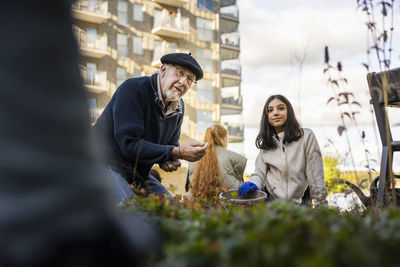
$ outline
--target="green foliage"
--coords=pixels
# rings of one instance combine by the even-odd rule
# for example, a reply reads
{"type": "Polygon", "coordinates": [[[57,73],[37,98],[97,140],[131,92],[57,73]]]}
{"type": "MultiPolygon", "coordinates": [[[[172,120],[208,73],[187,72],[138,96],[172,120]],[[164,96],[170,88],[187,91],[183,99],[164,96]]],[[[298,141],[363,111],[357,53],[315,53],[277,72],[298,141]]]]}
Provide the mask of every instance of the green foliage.
{"type": "Polygon", "coordinates": [[[339,160],[337,157],[325,156],[323,159],[325,180],[328,193],[328,194],[345,192],[349,188],[344,184],[338,183],[338,180],[341,179],[341,173],[338,167],[339,160]]]}
{"type": "Polygon", "coordinates": [[[349,181],[358,186],[364,191],[369,192],[369,188],[373,178],[379,175],[378,173],[375,173],[363,171],[342,171],[337,167],[339,163],[339,157],[325,156],[323,159],[325,180],[328,194],[345,192],[351,190],[347,185],[337,182],[341,179],[349,181]]]}
{"type": "Polygon", "coordinates": [[[297,206],[287,202],[277,201],[267,204],[261,203],[256,206],[246,208],[232,207],[228,209],[223,207],[216,201],[213,206],[205,208],[199,202],[180,201],[179,199],[163,201],[155,196],[146,199],[138,198],[127,201],[120,207],[124,211],[131,211],[151,217],[157,224],[162,234],[164,241],[162,254],[146,262],[148,266],[269,266],[394,266],[398,264],[398,248],[400,244],[400,210],[392,208],[383,211],[379,214],[372,213],[360,215],[348,213],[342,213],[328,208],[312,209],[297,206]]]}

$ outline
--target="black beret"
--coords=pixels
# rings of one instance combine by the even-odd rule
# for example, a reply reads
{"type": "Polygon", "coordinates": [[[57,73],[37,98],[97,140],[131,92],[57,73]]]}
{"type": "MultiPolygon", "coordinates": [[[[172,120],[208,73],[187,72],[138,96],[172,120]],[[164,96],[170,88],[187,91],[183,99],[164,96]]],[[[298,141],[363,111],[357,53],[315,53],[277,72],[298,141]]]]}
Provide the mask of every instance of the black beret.
{"type": "Polygon", "coordinates": [[[196,60],[192,57],[190,53],[189,54],[183,53],[172,53],[162,56],[160,60],[164,64],[171,64],[178,65],[187,69],[194,73],[197,81],[203,78],[203,73],[202,69],[196,60]]]}

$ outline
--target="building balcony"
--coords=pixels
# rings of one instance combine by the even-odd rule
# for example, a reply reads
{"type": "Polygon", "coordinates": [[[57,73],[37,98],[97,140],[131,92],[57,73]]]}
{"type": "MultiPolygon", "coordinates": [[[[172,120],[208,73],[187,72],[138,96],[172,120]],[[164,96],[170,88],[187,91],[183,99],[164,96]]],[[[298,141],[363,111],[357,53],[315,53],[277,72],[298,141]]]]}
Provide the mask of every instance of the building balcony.
{"type": "Polygon", "coordinates": [[[82,75],[84,78],[84,84],[88,91],[95,93],[108,93],[107,80],[107,72],[105,71],[98,71],[91,73],[84,73],[87,71],[82,71],[82,75]]]}
{"type": "Polygon", "coordinates": [[[244,140],[244,124],[238,124],[224,123],[224,125],[226,128],[228,132],[228,138],[229,142],[240,142],[244,140]]]}
{"type": "Polygon", "coordinates": [[[228,6],[222,7],[220,8],[220,12],[221,18],[226,19],[232,20],[235,21],[239,21],[239,10],[237,6],[235,5],[230,5],[232,6],[228,6]]]}
{"type": "Polygon", "coordinates": [[[162,63],[161,64],[160,58],[164,55],[170,53],[180,53],[185,52],[180,49],[166,46],[161,45],[154,48],[153,57],[153,59],[151,65],[158,68],[161,67],[162,63]]]}
{"type": "Polygon", "coordinates": [[[237,1],[235,0],[220,0],[220,5],[221,9],[223,7],[235,5],[237,1]]]}
{"type": "Polygon", "coordinates": [[[240,39],[239,34],[238,32],[235,32],[231,33],[225,33],[221,34],[221,46],[224,48],[238,50],[240,50],[240,39]]]}
{"type": "Polygon", "coordinates": [[[190,2],[189,0],[153,0],[153,2],[156,2],[161,4],[166,5],[177,7],[181,7],[190,2]]]}
{"type": "Polygon", "coordinates": [[[88,22],[95,23],[99,24],[105,21],[109,18],[108,13],[108,1],[94,0],[79,0],[74,2],[72,6],[72,16],[77,19],[88,22]]]}
{"type": "Polygon", "coordinates": [[[227,97],[222,97],[221,106],[221,108],[228,109],[236,109],[241,110],[242,108],[242,97],[238,97],[231,96],[227,97]]]}
{"type": "Polygon", "coordinates": [[[179,15],[173,15],[166,13],[160,13],[162,14],[154,17],[154,26],[151,33],[164,37],[181,38],[188,36],[190,34],[189,29],[189,17],[182,17],[179,15]]]}
{"type": "Polygon", "coordinates": [[[221,60],[223,60],[238,59],[240,54],[240,40],[239,33],[237,32],[232,32],[234,33],[229,33],[221,34],[221,60]]]}
{"type": "Polygon", "coordinates": [[[239,80],[241,79],[241,66],[238,60],[224,60],[226,61],[221,61],[221,74],[222,78],[225,78],[239,80]]]}
{"type": "Polygon", "coordinates": [[[108,55],[107,48],[107,37],[106,35],[100,36],[88,34],[87,32],[82,30],[77,27],[73,27],[73,31],[75,32],[80,50],[81,54],[84,56],[96,58],[100,58],[106,55],[108,55]]]}

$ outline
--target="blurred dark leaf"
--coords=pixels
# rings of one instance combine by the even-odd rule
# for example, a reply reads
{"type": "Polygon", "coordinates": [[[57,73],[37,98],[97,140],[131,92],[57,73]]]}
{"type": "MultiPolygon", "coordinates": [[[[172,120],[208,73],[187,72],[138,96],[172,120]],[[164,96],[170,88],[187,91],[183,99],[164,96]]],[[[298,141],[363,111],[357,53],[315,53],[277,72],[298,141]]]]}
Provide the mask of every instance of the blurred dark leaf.
{"type": "Polygon", "coordinates": [[[383,3],[382,7],[382,11],[381,11],[383,16],[387,16],[387,10],[385,5],[383,3]]]}
{"type": "Polygon", "coordinates": [[[337,86],[338,88],[339,86],[337,80],[331,80],[331,83],[337,86]]]}
{"type": "Polygon", "coordinates": [[[355,115],[359,114],[361,112],[356,111],[353,111],[352,113],[352,117],[355,121],[355,115]]]}
{"type": "Polygon", "coordinates": [[[369,23],[366,23],[368,29],[371,31],[375,29],[376,23],[372,22],[367,22],[369,23]]]}
{"type": "Polygon", "coordinates": [[[325,63],[329,64],[327,63],[329,63],[329,55],[328,46],[325,46],[325,63]]]}
{"type": "Polygon", "coordinates": [[[348,112],[344,112],[343,111],[342,116],[347,116],[351,121],[351,116],[348,112]]]}
{"type": "Polygon", "coordinates": [[[345,130],[347,129],[343,126],[338,126],[337,130],[338,130],[339,135],[341,136],[344,130],[345,130]]]}
{"type": "Polygon", "coordinates": [[[343,97],[344,99],[342,103],[340,104],[348,104],[349,102],[349,98],[350,96],[354,97],[354,94],[350,92],[342,92],[338,94],[340,96],[338,97],[343,97]]]}
{"type": "Polygon", "coordinates": [[[350,92],[342,92],[337,95],[342,96],[346,99],[347,103],[349,99],[349,95],[350,96],[354,97],[354,94],[350,92]]]}
{"type": "Polygon", "coordinates": [[[359,184],[360,187],[366,187],[367,183],[368,183],[368,179],[362,179],[359,184]]]}
{"type": "Polygon", "coordinates": [[[342,65],[340,61],[337,63],[337,67],[338,71],[342,71],[342,65]]]}
{"type": "MultiPolygon", "coordinates": [[[[365,63],[362,63],[362,64],[366,69],[369,73],[369,65],[365,63]]],[[[369,51],[368,52],[369,54],[369,51]]]]}
{"type": "Polygon", "coordinates": [[[384,42],[386,42],[388,37],[386,29],[385,31],[384,29],[383,34],[382,32],[384,42]]]}
{"type": "Polygon", "coordinates": [[[327,106],[331,101],[335,100],[335,97],[330,97],[327,102],[327,106]]]}
{"type": "Polygon", "coordinates": [[[386,68],[390,68],[390,60],[389,59],[385,59],[384,61],[383,59],[383,62],[386,68]]]}
{"type": "MultiPolygon", "coordinates": [[[[365,139],[366,133],[365,135],[365,131],[362,131],[361,138],[364,139],[365,139]]],[[[365,150],[368,154],[369,151],[366,149],[365,150]]]]}

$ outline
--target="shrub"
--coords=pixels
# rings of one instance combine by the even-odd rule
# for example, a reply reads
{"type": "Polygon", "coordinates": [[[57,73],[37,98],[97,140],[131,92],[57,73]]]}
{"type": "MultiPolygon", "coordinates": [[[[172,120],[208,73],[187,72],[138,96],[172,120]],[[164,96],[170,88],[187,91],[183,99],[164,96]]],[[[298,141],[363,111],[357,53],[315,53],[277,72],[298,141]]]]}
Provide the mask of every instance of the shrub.
{"type": "Polygon", "coordinates": [[[400,210],[393,208],[385,210],[379,214],[373,213],[363,214],[341,213],[336,210],[326,208],[312,209],[297,206],[287,202],[277,201],[268,204],[262,203],[256,206],[245,208],[232,206],[228,208],[220,205],[218,201],[206,207],[198,202],[180,201],[179,199],[163,201],[155,196],[146,199],[138,198],[127,201],[120,207],[124,211],[131,211],[152,217],[161,231],[164,241],[162,254],[154,257],[146,264],[150,266],[309,266],[372,266],[381,265],[394,266],[398,264],[397,250],[400,245],[400,210]]]}

